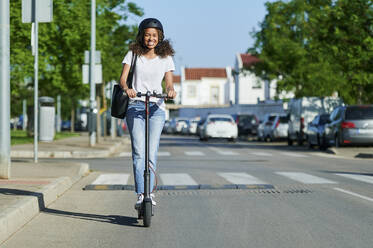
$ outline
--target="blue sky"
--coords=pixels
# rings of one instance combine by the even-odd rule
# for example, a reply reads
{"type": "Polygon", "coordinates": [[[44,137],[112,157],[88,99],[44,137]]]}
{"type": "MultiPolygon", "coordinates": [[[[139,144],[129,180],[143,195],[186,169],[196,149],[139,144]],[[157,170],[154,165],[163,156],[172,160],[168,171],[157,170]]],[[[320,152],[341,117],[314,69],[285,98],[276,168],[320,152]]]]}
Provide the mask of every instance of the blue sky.
{"type": "Polygon", "coordinates": [[[244,53],[254,43],[249,33],[254,29],[259,30],[259,23],[263,20],[266,13],[265,4],[266,0],[232,0],[230,1],[220,0],[133,0],[138,6],[143,8],[145,15],[140,18],[131,17],[130,23],[139,23],[143,18],[154,17],[160,20],[164,27],[166,38],[170,39],[176,52],[174,59],[177,68],[175,74],[179,74],[180,70],[180,66],[193,67],[220,67],[233,66],[236,53],[244,53]]]}

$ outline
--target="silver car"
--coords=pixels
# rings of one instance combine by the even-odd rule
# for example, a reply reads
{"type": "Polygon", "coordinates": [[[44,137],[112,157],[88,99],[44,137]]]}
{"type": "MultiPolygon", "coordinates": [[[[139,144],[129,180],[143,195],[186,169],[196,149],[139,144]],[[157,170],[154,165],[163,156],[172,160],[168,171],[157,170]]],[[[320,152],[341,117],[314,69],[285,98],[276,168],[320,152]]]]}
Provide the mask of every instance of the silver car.
{"type": "Polygon", "coordinates": [[[287,115],[274,115],[276,116],[271,116],[267,122],[265,123],[264,128],[263,135],[266,141],[272,141],[280,139],[285,139],[287,138],[288,130],[288,119],[287,115]]]}
{"type": "Polygon", "coordinates": [[[356,144],[366,144],[373,145],[373,105],[356,105],[352,106],[341,106],[334,109],[330,116],[330,123],[326,125],[325,130],[325,137],[327,145],[334,145],[337,147],[345,145],[356,144]]]}

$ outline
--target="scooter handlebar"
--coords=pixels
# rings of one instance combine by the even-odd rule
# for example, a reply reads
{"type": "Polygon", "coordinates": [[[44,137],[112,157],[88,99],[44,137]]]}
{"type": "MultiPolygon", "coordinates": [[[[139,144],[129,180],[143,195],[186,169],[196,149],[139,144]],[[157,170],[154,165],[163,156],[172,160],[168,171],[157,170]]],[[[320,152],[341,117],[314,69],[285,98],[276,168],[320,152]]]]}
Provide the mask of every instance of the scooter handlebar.
{"type": "Polygon", "coordinates": [[[162,93],[159,94],[155,92],[152,93],[148,91],[148,92],[145,93],[137,92],[137,97],[146,96],[151,97],[162,98],[166,98],[169,96],[165,93],[162,94],[162,93]]]}

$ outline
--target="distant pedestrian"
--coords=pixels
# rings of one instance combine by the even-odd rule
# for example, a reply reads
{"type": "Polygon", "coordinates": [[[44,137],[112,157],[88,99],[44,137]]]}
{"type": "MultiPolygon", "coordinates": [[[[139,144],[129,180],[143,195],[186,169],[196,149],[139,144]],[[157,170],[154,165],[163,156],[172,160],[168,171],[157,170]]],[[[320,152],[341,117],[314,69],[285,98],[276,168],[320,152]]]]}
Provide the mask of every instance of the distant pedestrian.
{"type": "MultiPolygon", "coordinates": [[[[136,210],[140,207],[144,197],[144,177],[145,155],[145,98],[136,96],[137,92],[145,93],[148,91],[152,92],[162,93],[162,80],[165,79],[165,87],[168,97],[172,99],[176,97],[176,93],[174,89],[172,80],[173,76],[172,73],[175,69],[173,59],[174,51],[169,41],[164,39],[164,34],[163,27],[160,21],[154,18],[147,18],[140,23],[138,33],[135,41],[130,46],[130,50],[123,59],[123,68],[119,83],[130,98],[126,119],[131,139],[132,151],[133,169],[135,184],[135,190],[137,194],[137,201],[135,205],[136,210]],[[129,73],[132,57],[135,53],[138,56],[133,78],[133,88],[129,89],[126,84],[127,77],[129,73]]],[[[150,111],[149,118],[149,158],[151,169],[150,186],[151,192],[154,186],[154,180],[155,176],[157,155],[161,134],[165,120],[165,104],[163,99],[151,98],[149,107],[150,111]]],[[[151,194],[153,206],[157,203],[153,200],[154,194],[151,194]]]]}

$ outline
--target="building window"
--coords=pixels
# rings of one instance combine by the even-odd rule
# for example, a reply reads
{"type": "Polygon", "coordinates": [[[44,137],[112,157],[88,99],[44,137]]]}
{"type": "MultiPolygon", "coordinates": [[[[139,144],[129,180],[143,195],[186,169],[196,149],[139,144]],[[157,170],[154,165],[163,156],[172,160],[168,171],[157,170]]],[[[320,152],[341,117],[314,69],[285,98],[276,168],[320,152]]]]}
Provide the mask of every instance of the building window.
{"type": "Polygon", "coordinates": [[[190,98],[195,98],[196,96],[196,86],[194,85],[188,85],[187,88],[187,97],[190,98]]]}

